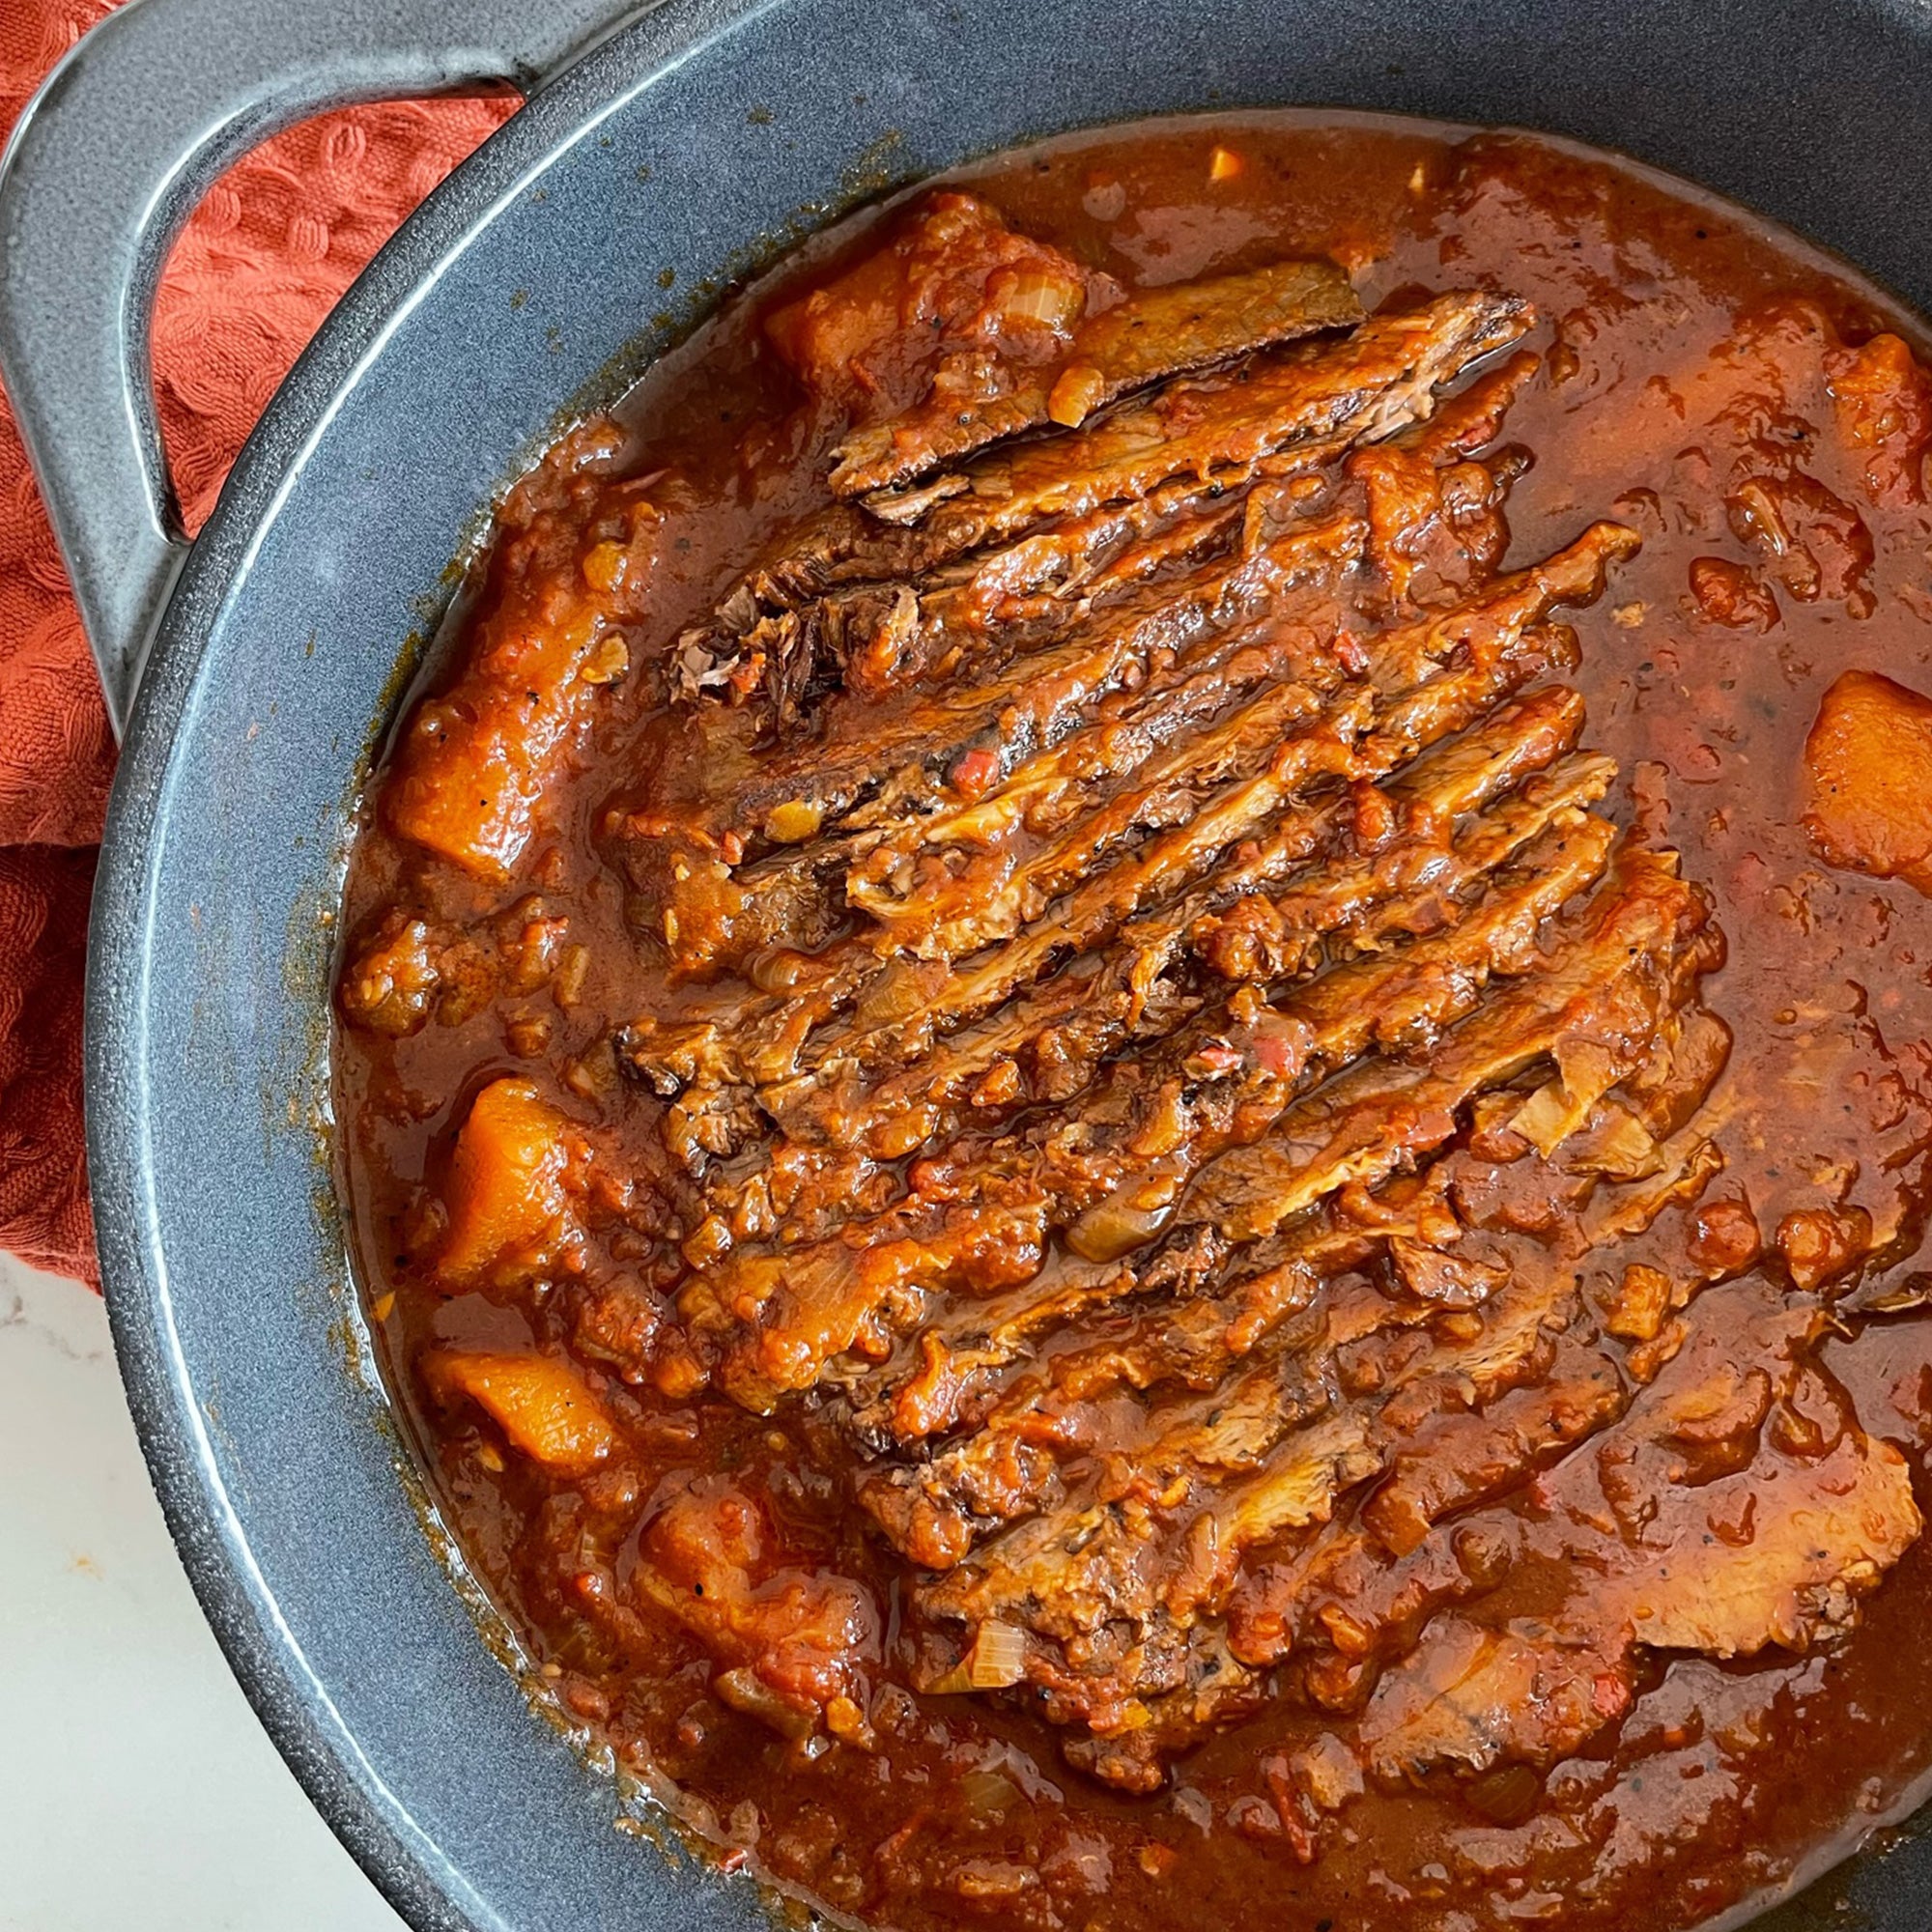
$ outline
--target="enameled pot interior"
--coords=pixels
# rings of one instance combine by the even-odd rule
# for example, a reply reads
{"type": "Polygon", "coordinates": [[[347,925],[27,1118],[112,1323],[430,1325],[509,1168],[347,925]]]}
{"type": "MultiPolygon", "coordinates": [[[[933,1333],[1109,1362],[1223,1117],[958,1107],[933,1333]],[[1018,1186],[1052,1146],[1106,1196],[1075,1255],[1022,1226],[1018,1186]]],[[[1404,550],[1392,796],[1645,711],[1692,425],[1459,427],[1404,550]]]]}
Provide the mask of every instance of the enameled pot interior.
{"type": "MultiPolygon", "coordinates": [[[[516,1681],[493,1658],[418,1521],[396,1435],[355,1319],[327,1160],[327,995],[341,863],[367,750],[392,705],[404,639],[427,630],[479,509],[575,407],[680,331],[724,283],[863,194],[1037,135],[1139,115],[1303,102],[1529,126],[1628,150],[1782,217],[1919,302],[1932,296],[1932,154],[1874,140],[1932,80],[1932,19],[1898,7],[1400,5],[1101,4],[795,0],[783,5],[668,5],[549,90],[421,213],[352,294],[266,416],[195,554],[163,628],[122,767],[97,904],[89,1045],[91,1151],[103,1266],[131,1399],[185,1562],[243,1683],[319,1804],[413,1924],[438,1927],[750,1926],[763,1921],[752,1889],[666,1861],[613,1827],[620,1795],[527,1711],[516,1681]]],[[[1916,1844],[1830,1880],[1778,1926],[1814,1925],[1846,1902],[1888,1932],[1932,1923],[1932,1849],[1916,1844]]]]}

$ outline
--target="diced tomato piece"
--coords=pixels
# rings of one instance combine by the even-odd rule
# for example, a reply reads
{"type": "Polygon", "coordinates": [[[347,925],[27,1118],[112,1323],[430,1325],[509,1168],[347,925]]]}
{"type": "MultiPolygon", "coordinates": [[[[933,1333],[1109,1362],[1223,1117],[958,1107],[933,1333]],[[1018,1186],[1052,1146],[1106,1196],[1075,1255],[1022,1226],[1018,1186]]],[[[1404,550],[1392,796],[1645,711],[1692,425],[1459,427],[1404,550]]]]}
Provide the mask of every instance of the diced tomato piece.
{"type": "Polygon", "coordinates": [[[1827,358],[1829,384],[1838,430],[1862,462],[1864,483],[1874,502],[1909,506],[1924,499],[1923,469],[1932,431],[1932,377],[1900,336],[1882,332],[1855,351],[1838,353],[1827,358]]]}
{"type": "Polygon", "coordinates": [[[965,753],[955,761],[951,774],[951,782],[953,789],[969,801],[978,801],[991,786],[1000,775],[1000,761],[996,753],[987,749],[976,749],[965,753]]]}
{"type": "Polygon", "coordinates": [[[996,209],[975,195],[950,190],[930,195],[895,226],[884,244],[833,280],[774,311],[764,325],[772,346],[813,397],[858,417],[891,413],[923,396],[942,357],[962,352],[1037,360],[1064,344],[1096,278],[1058,249],[1012,231],[996,209]]]}

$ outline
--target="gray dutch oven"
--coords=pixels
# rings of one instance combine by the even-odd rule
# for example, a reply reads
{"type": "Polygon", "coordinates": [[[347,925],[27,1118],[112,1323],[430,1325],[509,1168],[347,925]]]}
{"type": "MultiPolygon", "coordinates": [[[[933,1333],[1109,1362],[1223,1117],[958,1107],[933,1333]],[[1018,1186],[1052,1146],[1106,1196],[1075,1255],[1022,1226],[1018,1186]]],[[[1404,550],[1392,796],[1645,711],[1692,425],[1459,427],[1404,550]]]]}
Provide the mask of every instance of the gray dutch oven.
{"type": "MultiPolygon", "coordinates": [[[[639,15],[619,0],[134,0],[80,43],[27,113],[0,174],[0,364],[53,515],[124,744],[95,902],[88,1008],[89,1142],[101,1263],[128,1392],[184,1562],[240,1679],[318,1807],[417,1928],[719,1928],[761,1922],[757,1894],[614,1831],[622,1795],[529,1712],[424,1535],[355,1316],[326,1158],[328,935],[358,783],[407,653],[480,509],[591,388],[665,346],[638,327],[665,304],[659,275],[709,287],[850,198],[855,181],[910,178],[1033,136],[1122,117],[1248,105],[1336,104],[1534,127],[1622,149],[1748,203],[1840,251],[1921,307],[1932,306],[1932,146],[1915,127],[1932,89],[1932,8],[1910,0],[670,0],[639,15]],[[183,543],[160,454],[146,369],[147,309],[170,233],[224,161],[279,125],[349,99],[517,88],[530,102],[418,211],[334,312],[263,417],[200,539],[183,543]]],[[[1932,1922],[1932,1842],[1911,1834],[1889,1853],[1867,1852],[1770,1922],[1923,1932],[1932,1922]]]]}

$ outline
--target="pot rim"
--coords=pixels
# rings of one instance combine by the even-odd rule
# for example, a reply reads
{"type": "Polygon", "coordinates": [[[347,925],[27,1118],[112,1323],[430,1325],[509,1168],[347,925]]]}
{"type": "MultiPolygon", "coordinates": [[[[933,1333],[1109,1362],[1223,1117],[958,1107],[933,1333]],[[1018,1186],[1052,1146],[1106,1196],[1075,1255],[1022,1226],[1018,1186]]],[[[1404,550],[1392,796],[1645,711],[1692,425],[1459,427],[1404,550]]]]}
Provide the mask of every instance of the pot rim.
{"type": "MultiPolygon", "coordinates": [[[[84,1012],[85,1137],[99,1266],[115,1353],[150,1477],[191,1588],[248,1701],[313,1804],[387,1901],[419,1932],[507,1932],[503,1921],[388,1787],[335,1713],[327,1686],[310,1667],[259,1568],[218,1465],[177,1331],[153,1175],[154,1099],[144,1080],[149,982],[156,936],[155,837],[166,813],[179,727],[192,699],[215,619],[286,489],[388,335],[450,263],[538,176],[610,116],[716,40],[781,0],[665,0],[544,85],[416,208],[330,311],[257,421],[189,552],[155,632],[109,799],[90,919],[84,1012]]],[[[345,768],[356,754],[353,738],[344,740],[345,768]]]]}

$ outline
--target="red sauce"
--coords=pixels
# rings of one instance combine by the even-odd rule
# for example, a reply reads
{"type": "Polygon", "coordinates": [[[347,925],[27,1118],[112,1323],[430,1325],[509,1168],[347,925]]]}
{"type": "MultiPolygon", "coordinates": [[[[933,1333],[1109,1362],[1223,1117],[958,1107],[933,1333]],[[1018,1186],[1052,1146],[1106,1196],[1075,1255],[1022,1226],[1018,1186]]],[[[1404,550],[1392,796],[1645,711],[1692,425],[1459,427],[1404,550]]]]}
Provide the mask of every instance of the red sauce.
{"type": "MultiPolygon", "coordinates": [[[[891,213],[859,215],[727,304],[605,422],[575,432],[509,498],[491,561],[377,777],[347,889],[348,961],[336,1055],[345,1193],[379,1341],[447,1522],[573,1718],[668,1795],[679,1816],[781,1885],[879,1926],[1397,1928],[1686,1926],[1793,1881],[1901,1805],[1932,1757],[1932,1660],[1920,1638],[1932,1571],[1911,1504],[1932,1438],[1932,1329],[1918,1307],[1932,1096],[1926,856],[1830,816],[1833,765],[1806,737],[1848,672],[1893,680],[1889,762],[1917,755],[1909,700],[1932,689],[1932,521],[1920,476],[1932,387],[1902,348],[1918,326],[1848,270],[1745,214],[1609,158],[1536,139],[1362,117],[1300,113],[1117,129],[995,159],[960,176],[1011,228],[1127,293],[1306,256],[1333,258],[1370,312],[1462,289],[1526,298],[1537,364],[1480,459],[1505,477],[1506,570],[1552,555],[1597,519],[1638,534],[1599,598],[1561,611],[1581,657],[1550,671],[1585,700],[1582,745],[1616,764],[1599,811],[1632,849],[1674,849],[1725,945],[1694,992],[1732,1042],[1701,1108],[1722,1170],[1637,1236],[1622,1278],[1531,1223],[1549,1183],[1501,1112],[1465,1114],[1457,1158],[1477,1273],[1431,1293],[1504,1295],[1561,1261],[1588,1311],[1548,1326],[1552,1363],[1501,1400],[1597,1387],[1605,1412],[1483,1490],[1485,1397],[1420,1424],[1400,1508],[1378,1478],[1245,1555],[1223,1618],[1250,1656],[1298,1551],[1366,1522],[1380,1589],[1419,1510],[1411,1574],[1454,1573],[1422,1612],[1378,1624],[1369,1668],[1351,1649],[1348,1571],[1323,1598],[1326,1636],[1268,1662],[1229,1713],[1103,1778],[1062,1754],[1071,1725],[982,1638],[978,1693],[933,1687],[973,1661],[921,1609],[933,1586],[856,1499],[879,1464],[851,1419],[865,1375],[904,1375],[926,1313],[906,1318],[845,1380],[731,1378],[686,1293],[760,1239],[704,1219],[667,1136],[668,1096],[619,1069],[630,1028],[710,1010],[736,968],[689,974],[612,827],[655,813],[669,837],[743,793],[775,752],[751,669],[741,710],[668,690],[673,656],[780,532],[821,509],[843,403],[801,401],[799,324],[765,321],[877,246],[891,213]],[[1604,1640],[1575,1606],[1646,1548],[1723,1545],[1737,1564],[1776,1548],[1777,1518],[1890,1463],[1906,1456],[1881,1562],[1845,1579],[1822,1567],[1770,1641],[1678,1643],[1604,1640]],[[1458,1705],[1476,1659],[1534,1629],[1542,1645],[1515,1714],[1458,1705]],[[1397,1697],[1479,1733],[1476,1746],[1415,1743],[1397,1697]],[[1610,1366],[1563,1378],[1586,1339],[1610,1366]],[[1473,1499],[1413,1500],[1452,1474],[1473,1499]],[[1576,1555],[1595,1509],[1603,1566],[1576,1555]]],[[[972,1169],[943,1139],[804,1165],[794,1212],[806,1240],[972,1169]]],[[[1164,1409],[1120,1399],[1056,1483],[1152,1453],[1164,1409]]],[[[1407,1292],[1365,1247],[1321,1286],[1317,1305],[1385,1310],[1407,1292]]],[[[818,829],[763,807],[721,866],[759,865],[818,829]]],[[[1001,756],[976,742],[943,775],[949,810],[998,794],[1001,756]]],[[[867,370],[875,415],[918,402],[915,363],[887,353],[867,370]]],[[[1409,1358],[1375,1342],[1346,1398],[1358,1406],[1409,1358]]],[[[1477,1332],[1445,1299],[1417,1335],[1477,1332]]],[[[1003,1376],[1067,1359],[1051,1335],[1003,1376]]],[[[1454,601],[1423,565],[1418,610],[1454,601]]],[[[823,963],[848,924],[802,942],[823,963]]],[[[1870,782],[1854,732],[1844,784],[1870,782]]],[[[1548,1068],[1504,1088],[1519,1107],[1548,1068]]]]}

